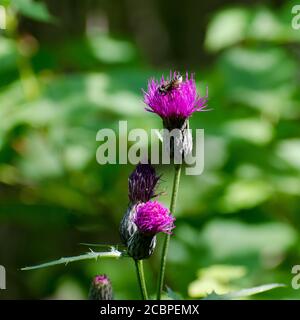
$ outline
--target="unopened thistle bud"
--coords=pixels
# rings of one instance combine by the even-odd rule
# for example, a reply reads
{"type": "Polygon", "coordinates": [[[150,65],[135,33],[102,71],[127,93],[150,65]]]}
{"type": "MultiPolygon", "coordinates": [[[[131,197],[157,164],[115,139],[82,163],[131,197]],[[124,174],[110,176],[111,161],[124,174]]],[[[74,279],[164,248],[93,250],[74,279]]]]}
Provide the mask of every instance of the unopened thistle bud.
{"type": "Polygon", "coordinates": [[[113,295],[112,286],[109,278],[105,275],[96,275],[92,281],[90,289],[88,298],[90,299],[88,300],[113,300],[113,295]]]}
{"type": "Polygon", "coordinates": [[[130,202],[134,204],[141,202],[146,202],[155,197],[155,190],[160,178],[156,173],[154,167],[150,164],[145,164],[139,163],[129,177],[128,182],[128,194],[130,202]]]}
{"type": "Polygon", "coordinates": [[[137,227],[137,231],[132,235],[128,242],[128,254],[136,260],[146,259],[153,254],[156,244],[156,234],[160,232],[171,234],[173,228],[175,228],[174,223],[175,218],[171,214],[169,210],[156,201],[147,201],[149,202],[138,204],[136,207],[136,212],[133,221],[137,227]]]}

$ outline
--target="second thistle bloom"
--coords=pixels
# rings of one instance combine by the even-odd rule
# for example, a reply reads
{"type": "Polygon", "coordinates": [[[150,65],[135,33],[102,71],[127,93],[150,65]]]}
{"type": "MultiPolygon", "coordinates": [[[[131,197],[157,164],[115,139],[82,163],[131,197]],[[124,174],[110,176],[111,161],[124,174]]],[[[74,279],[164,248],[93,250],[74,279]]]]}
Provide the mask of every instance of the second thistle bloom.
{"type": "Polygon", "coordinates": [[[133,221],[137,227],[137,231],[132,235],[128,242],[128,254],[136,260],[145,259],[152,255],[156,245],[156,234],[161,232],[165,233],[170,234],[175,227],[174,224],[175,218],[171,215],[170,211],[158,202],[156,201],[147,201],[149,202],[138,204],[136,207],[136,212],[133,221]]]}
{"type": "Polygon", "coordinates": [[[168,234],[171,234],[173,228],[175,228],[174,223],[175,219],[170,212],[170,211],[157,201],[148,201],[148,202],[137,205],[136,213],[133,221],[136,225],[139,231],[144,234],[149,235],[154,235],[161,232],[168,234]]]}

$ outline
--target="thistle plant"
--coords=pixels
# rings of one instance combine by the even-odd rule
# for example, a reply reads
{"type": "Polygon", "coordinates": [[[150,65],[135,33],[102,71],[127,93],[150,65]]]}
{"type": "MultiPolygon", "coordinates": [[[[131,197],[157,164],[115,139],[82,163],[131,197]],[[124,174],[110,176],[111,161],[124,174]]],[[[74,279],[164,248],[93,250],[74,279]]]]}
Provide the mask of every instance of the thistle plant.
{"type": "MultiPolygon", "coordinates": [[[[180,160],[184,160],[185,156],[192,151],[192,139],[189,129],[189,119],[195,112],[206,111],[207,96],[201,97],[197,92],[194,77],[186,74],[184,78],[177,72],[171,73],[166,80],[162,77],[160,81],[149,79],[147,91],[143,91],[146,111],[156,114],[162,119],[163,126],[167,131],[179,130],[180,134],[174,138],[166,149],[174,160],[174,176],[170,207],[166,208],[156,199],[163,194],[157,191],[161,176],[157,174],[155,168],[149,163],[138,164],[128,178],[128,204],[120,223],[119,231],[122,245],[96,245],[107,250],[97,252],[93,251],[74,257],[69,257],[31,267],[22,268],[25,270],[30,270],[78,261],[89,259],[120,258],[130,258],[134,260],[136,268],[138,282],[142,298],[146,300],[148,296],[143,266],[143,260],[148,259],[155,251],[158,233],[165,233],[160,260],[159,273],[156,297],[159,301],[162,296],[169,244],[175,220],[176,205],[180,181],[182,162],[177,163],[173,149],[179,149],[180,160]]],[[[113,298],[111,282],[106,275],[97,275],[92,281],[88,297],[94,300],[109,300],[113,298]]],[[[273,284],[241,291],[231,295],[233,297],[244,296],[272,289],[281,286],[280,284],[273,284]]],[[[163,140],[164,145],[168,142],[163,140]]]]}
{"type": "Polygon", "coordinates": [[[143,164],[139,163],[135,169],[129,177],[128,182],[128,190],[129,204],[127,210],[120,223],[120,236],[122,241],[127,248],[128,255],[134,259],[136,267],[139,285],[143,299],[147,299],[147,292],[143,268],[143,264],[142,260],[149,258],[153,254],[156,244],[156,234],[160,232],[169,232],[174,228],[173,219],[168,209],[164,208],[161,204],[156,201],[149,200],[157,196],[156,190],[160,177],[156,173],[154,167],[149,164],[143,164]]]}
{"type": "MultiPolygon", "coordinates": [[[[124,215],[121,220],[119,230],[121,240],[123,245],[122,250],[113,245],[101,246],[110,250],[102,252],[91,252],[76,257],[62,258],[55,261],[32,267],[22,268],[27,270],[87,259],[131,257],[135,261],[138,281],[143,300],[148,298],[142,260],[149,258],[154,252],[157,240],[155,236],[159,233],[166,234],[162,252],[157,295],[160,300],[163,287],[168,245],[172,231],[175,227],[174,222],[174,214],[179,185],[181,165],[175,164],[175,175],[172,192],[170,209],[166,208],[154,198],[162,194],[157,192],[160,177],[150,163],[139,163],[128,178],[128,194],[129,202],[124,215]]],[[[192,149],[192,139],[186,132],[189,117],[196,111],[202,111],[206,105],[207,97],[200,97],[197,93],[194,78],[186,75],[184,80],[177,71],[165,81],[163,76],[159,81],[151,79],[148,84],[148,91],[144,93],[144,101],[147,105],[146,110],[156,114],[162,118],[164,128],[168,130],[179,129],[182,134],[177,141],[173,141],[172,147],[179,146],[182,158],[192,149]]],[[[110,281],[107,276],[102,275],[93,278],[89,295],[90,299],[106,299],[112,297],[112,291],[110,281]]]]}
{"type": "MultiPolygon", "coordinates": [[[[187,72],[184,79],[181,77],[180,83],[174,87],[169,85],[173,83],[174,79],[178,79],[179,72],[170,73],[169,77],[165,82],[164,75],[159,82],[154,79],[150,79],[148,83],[148,89],[146,93],[144,90],[144,101],[147,106],[145,110],[157,114],[162,120],[164,128],[170,131],[176,129],[180,131],[180,134],[172,140],[167,148],[171,156],[175,156],[172,152],[176,147],[180,154],[181,159],[186,155],[192,151],[192,139],[188,130],[189,126],[189,119],[194,112],[205,111],[208,96],[202,97],[197,93],[194,76],[189,77],[187,72]],[[161,89],[167,86],[170,87],[165,94],[161,94],[161,89]]],[[[164,242],[161,259],[157,293],[157,299],[160,300],[163,287],[167,256],[170,238],[170,234],[167,234],[164,242]]],[[[180,179],[182,162],[174,165],[175,170],[174,177],[172,194],[171,199],[170,210],[174,215],[175,211],[180,179]]]]}

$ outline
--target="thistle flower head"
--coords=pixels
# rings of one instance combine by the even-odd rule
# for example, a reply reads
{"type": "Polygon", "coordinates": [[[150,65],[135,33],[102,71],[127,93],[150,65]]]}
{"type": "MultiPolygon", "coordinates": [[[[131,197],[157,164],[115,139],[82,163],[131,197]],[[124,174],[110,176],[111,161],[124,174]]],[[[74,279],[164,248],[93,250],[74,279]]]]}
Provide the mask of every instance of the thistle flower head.
{"type": "Polygon", "coordinates": [[[146,202],[155,196],[155,189],[160,178],[156,173],[154,168],[152,165],[139,163],[129,177],[128,181],[129,195],[129,199],[131,203],[146,202]]]}
{"type": "Polygon", "coordinates": [[[148,88],[147,92],[144,92],[144,101],[147,106],[145,110],[158,114],[163,120],[168,119],[180,120],[183,121],[191,116],[195,111],[202,111],[206,106],[207,100],[207,96],[201,97],[197,94],[195,81],[193,75],[189,76],[187,72],[185,78],[180,78],[180,81],[174,85],[171,84],[179,78],[179,72],[170,72],[170,76],[165,80],[163,75],[160,81],[156,81],[155,79],[150,79],[148,83],[148,88]]]}
{"type": "Polygon", "coordinates": [[[104,274],[105,275],[99,275],[95,276],[93,280],[95,284],[96,284],[99,285],[97,284],[105,285],[110,283],[110,281],[108,277],[104,274]]]}
{"type": "Polygon", "coordinates": [[[113,298],[112,286],[109,278],[105,275],[98,275],[93,278],[90,288],[89,295],[89,300],[112,300],[113,298]]]}
{"type": "Polygon", "coordinates": [[[148,235],[154,235],[160,232],[166,233],[167,234],[171,234],[172,229],[175,228],[174,223],[175,219],[167,208],[166,208],[157,201],[147,201],[149,202],[138,204],[136,207],[136,213],[133,220],[137,227],[139,232],[148,235]]]}

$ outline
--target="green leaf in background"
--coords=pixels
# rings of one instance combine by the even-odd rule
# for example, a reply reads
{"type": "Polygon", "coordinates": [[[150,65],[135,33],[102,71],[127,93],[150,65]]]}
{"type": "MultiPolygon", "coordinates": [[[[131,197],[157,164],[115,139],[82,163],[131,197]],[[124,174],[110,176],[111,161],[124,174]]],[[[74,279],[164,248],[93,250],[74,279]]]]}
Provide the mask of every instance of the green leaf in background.
{"type": "Polygon", "coordinates": [[[241,266],[229,265],[212,265],[212,266],[205,268],[200,269],[197,275],[198,279],[192,282],[189,286],[188,290],[189,296],[194,297],[202,297],[212,292],[217,292],[218,294],[222,294],[235,289],[231,282],[233,280],[238,279],[246,275],[247,271],[245,267],[241,266]]]}
{"type": "Polygon", "coordinates": [[[232,45],[244,39],[244,37],[250,16],[249,10],[242,8],[229,8],[231,9],[224,10],[217,14],[216,14],[214,18],[210,24],[207,31],[206,40],[205,44],[208,50],[217,51],[224,48],[232,45]]]}
{"type": "Polygon", "coordinates": [[[88,36],[88,42],[91,50],[94,56],[100,61],[107,64],[124,63],[132,61],[136,57],[136,52],[134,46],[130,42],[123,40],[115,39],[106,35],[97,33],[93,34],[93,33],[88,36]]]}
{"type": "Polygon", "coordinates": [[[0,5],[4,6],[8,6],[10,4],[11,0],[0,0],[0,5]]]}
{"type": "Polygon", "coordinates": [[[242,278],[246,275],[247,271],[245,267],[241,266],[231,265],[213,265],[209,267],[198,270],[198,279],[191,283],[188,289],[189,295],[194,298],[197,297],[205,297],[205,299],[216,300],[220,299],[224,300],[233,299],[237,299],[246,297],[261,293],[267,291],[280,287],[284,287],[286,285],[277,283],[268,284],[251,288],[236,290],[236,286],[233,282],[234,280],[242,278]]]}
{"type": "Polygon", "coordinates": [[[257,145],[263,145],[268,143],[272,140],[274,132],[273,128],[270,122],[261,119],[253,118],[245,118],[247,119],[242,119],[229,121],[225,123],[224,128],[225,133],[231,136],[233,139],[236,138],[242,139],[257,145]]]}
{"type": "Polygon", "coordinates": [[[289,140],[280,141],[277,147],[276,153],[280,158],[284,160],[286,164],[300,172],[300,139],[287,139],[289,140]]]}
{"type": "Polygon", "coordinates": [[[11,71],[15,70],[16,68],[17,59],[18,55],[16,43],[12,40],[1,37],[0,46],[0,56],[1,62],[0,75],[0,79],[5,76],[5,73],[11,71]]]}
{"type": "Polygon", "coordinates": [[[298,117],[298,103],[294,97],[296,90],[296,86],[294,82],[297,70],[297,62],[283,48],[277,47],[234,47],[227,50],[220,56],[219,74],[223,81],[223,92],[228,98],[233,103],[250,107],[258,111],[259,113],[267,115],[268,120],[276,121],[280,118],[294,118],[298,117]]]}
{"type": "Polygon", "coordinates": [[[242,209],[252,208],[261,204],[268,200],[271,197],[273,188],[271,184],[266,181],[262,179],[241,179],[232,182],[226,189],[224,196],[219,199],[220,212],[229,213],[238,211],[242,209]]]}
{"type": "MultiPolygon", "coordinates": [[[[300,41],[300,33],[292,29],[290,23],[291,15],[288,20],[283,16],[271,11],[270,9],[262,6],[259,6],[253,9],[232,7],[221,11],[213,18],[208,27],[205,43],[206,48],[210,51],[218,51],[240,43],[246,40],[249,40],[253,42],[258,41],[285,43],[297,41],[300,41]]],[[[289,15],[290,15],[291,4],[287,6],[289,9],[289,15]]]]}
{"type": "Polygon", "coordinates": [[[29,18],[43,22],[55,22],[56,20],[49,12],[45,4],[45,3],[32,0],[11,0],[12,5],[23,15],[29,18]]]}
{"type": "Polygon", "coordinates": [[[278,222],[262,223],[255,225],[237,221],[235,220],[228,221],[224,220],[216,220],[209,223],[202,232],[199,242],[206,245],[213,259],[230,259],[236,257],[255,254],[265,258],[266,259],[270,259],[273,257],[279,257],[284,258],[283,253],[289,248],[296,243],[297,238],[297,234],[294,228],[287,224],[278,222]]]}

